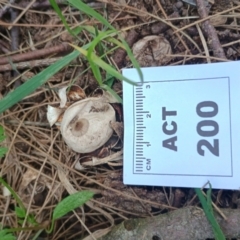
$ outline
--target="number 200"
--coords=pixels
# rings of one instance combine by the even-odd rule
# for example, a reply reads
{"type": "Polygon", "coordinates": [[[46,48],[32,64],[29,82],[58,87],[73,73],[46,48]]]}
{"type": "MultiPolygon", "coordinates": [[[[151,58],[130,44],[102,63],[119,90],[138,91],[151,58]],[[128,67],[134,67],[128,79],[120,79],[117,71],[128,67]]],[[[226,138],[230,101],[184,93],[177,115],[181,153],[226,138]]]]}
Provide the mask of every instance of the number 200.
{"type": "MultiPolygon", "coordinates": [[[[217,135],[219,131],[219,127],[217,122],[213,120],[201,120],[197,125],[197,132],[200,136],[205,137],[212,137],[217,135]],[[203,127],[212,127],[212,130],[203,130],[203,127]]],[[[206,118],[211,118],[216,116],[218,112],[218,106],[215,102],[211,101],[205,101],[199,103],[196,108],[196,111],[199,117],[206,118]],[[211,110],[209,111],[203,111],[204,108],[211,108],[211,110]]],[[[218,139],[214,139],[212,144],[208,141],[204,139],[201,139],[197,144],[197,151],[201,156],[205,156],[205,151],[201,148],[205,146],[213,155],[218,156],[219,156],[219,141],[218,139]]]]}

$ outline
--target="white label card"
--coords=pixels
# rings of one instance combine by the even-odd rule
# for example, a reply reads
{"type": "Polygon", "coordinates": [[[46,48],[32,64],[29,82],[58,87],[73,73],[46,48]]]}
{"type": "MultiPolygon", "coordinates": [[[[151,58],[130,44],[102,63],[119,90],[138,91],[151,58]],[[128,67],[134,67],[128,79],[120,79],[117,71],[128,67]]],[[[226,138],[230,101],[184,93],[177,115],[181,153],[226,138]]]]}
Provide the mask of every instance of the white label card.
{"type": "MultiPolygon", "coordinates": [[[[240,185],[240,83],[240,61],[233,62],[193,65],[142,68],[144,82],[135,86],[125,82],[123,84],[124,128],[124,183],[134,185],[168,186],[183,187],[201,187],[209,181],[213,188],[226,189],[239,189],[240,185]]],[[[136,69],[123,69],[123,76],[140,83],[139,76],[136,69]]]]}

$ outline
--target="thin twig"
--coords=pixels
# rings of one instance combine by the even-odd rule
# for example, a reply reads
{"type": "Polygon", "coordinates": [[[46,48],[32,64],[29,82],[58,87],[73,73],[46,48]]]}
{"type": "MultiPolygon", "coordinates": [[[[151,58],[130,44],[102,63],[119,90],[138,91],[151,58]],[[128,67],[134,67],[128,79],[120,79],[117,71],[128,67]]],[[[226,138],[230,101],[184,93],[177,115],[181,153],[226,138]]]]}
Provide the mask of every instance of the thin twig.
{"type": "Polygon", "coordinates": [[[0,39],[0,49],[3,53],[8,54],[10,53],[10,50],[9,50],[7,45],[5,41],[4,43],[4,41],[0,39]]]}
{"type": "MultiPolygon", "coordinates": [[[[30,8],[31,9],[37,9],[41,8],[52,7],[51,2],[50,4],[49,0],[44,0],[42,1],[38,1],[33,4],[30,8]]],[[[103,8],[104,6],[104,4],[99,2],[89,2],[91,3],[87,3],[87,4],[89,7],[97,9],[98,8],[103,8]]],[[[23,1],[18,4],[14,4],[13,7],[16,6],[20,7],[25,8],[27,7],[29,3],[25,1],[23,1]]],[[[60,6],[65,5],[66,7],[66,1],[62,0],[56,0],[56,3],[60,6]]]]}
{"type": "MultiPolygon", "coordinates": [[[[14,21],[12,21],[13,24],[17,23],[20,18],[25,14],[27,10],[31,8],[31,7],[35,2],[37,0],[32,0],[32,2],[28,3],[27,1],[28,4],[24,9],[18,16],[18,17],[15,18],[14,21]]],[[[12,26],[11,26],[7,29],[10,30],[12,29],[12,26]]]]}
{"type": "MultiPolygon", "coordinates": [[[[210,57],[208,57],[201,55],[205,53],[206,52],[201,52],[201,53],[193,55],[183,54],[167,54],[164,56],[169,57],[186,57],[188,58],[185,60],[190,60],[195,58],[198,59],[196,58],[202,59],[206,59],[208,58],[212,60],[225,62],[229,62],[232,60],[224,59],[216,57],[208,56],[210,57]]],[[[180,64],[178,61],[177,63],[169,64],[172,65],[180,64]]],[[[240,43],[240,40],[239,41],[240,43]]]]}
{"type": "MultiPolygon", "coordinates": [[[[11,37],[11,48],[12,52],[17,51],[19,48],[19,27],[17,26],[13,26],[10,31],[11,37]]],[[[11,18],[11,22],[14,23],[14,22],[17,18],[19,11],[14,9],[10,9],[11,18]]],[[[19,86],[21,83],[20,79],[18,79],[14,84],[14,88],[19,86]]],[[[16,69],[13,69],[13,76],[16,77],[20,74],[19,73],[16,69]]]]}
{"type": "Polygon", "coordinates": [[[159,0],[156,0],[157,4],[159,8],[163,14],[165,19],[169,18],[168,17],[163,8],[159,0]]]}
{"type": "Polygon", "coordinates": [[[20,69],[31,69],[35,67],[44,67],[49,66],[59,60],[61,58],[49,58],[51,59],[47,59],[35,60],[23,62],[11,64],[8,64],[0,65],[0,72],[11,71],[9,70],[20,69]]]}
{"type": "MultiPolygon", "coordinates": [[[[15,26],[13,28],[12,26],[11,33],[11,50],[13,51],[17,51],[19,47],[19,27],[15,26]]],[[[10,12],[11,14],[11,22],[13,23],[17,17],[18,15],[18,11],[17,11],[13,9],[12,8],[10,12]]]]}
{"type": "MultiPolygon", "coordinates": [[[[203,31],[205,35],[208,39],[208,44],[212,50],[215,57],[226,59],[226,57],[224,51],[218,38],[218,36],[215,29],[211,23],[210,20],[205,20],[207,21],[202,22],[201,26],[203,31]]],[[[204,1],[200,0],[196,0],[196,2],[198,10],[199,15],[201,19],[208,17],[208,14],[204,1]]]]}
{"type": "Polygon", "coordinates": [[[34,51],[20,54],[17,54],[12,56],[4,57],[0,59],[0,65],[7,64],[12,62],[13,63],[29,60],[35,59],[48,56],[55,53],[65,52],[70,50],[71,48],[68,43],[62,43],[62,44],[55,46],[47,48],[34,51]]]}
{"type": "MultiPolygon", "coordinates": [[[[183,42],[182,35],[181,37],[179,33],[176,33],[177,36],[180,41],[188,52],[191,53],[190,49],[188,47],[184,41],[183,42]]],[[[163,14],[164,15],[166,20],[168,19],[166,17],[167,15],[162,7],[161,8],[161,10],[163,14]]],[[[177,12],[174,14],[178,15],[178,10],[176,9],[174,9],[174,12],[177,12]]],[[[173,12],[172,16],[168,17],[171,18],[172,17],[174,13],[173,12]]],[[[163,22],[158,23],[161,24],[163,24],[163,22]]],[[[162,5],[160,4],[159,2],[160,6],[162,5]]],[[[173,21],[172,23],[174,23],[173,21]]]]}
{"type": "MultiPolygon", "coordinates": [[[[168,25],[174,30],[178,30],[178,27],[177,27],[170,22],[169,23],[169,19],[167,20],[164,19],[158,16],[144,10],[138,9],[137,12],[135,7],[128,6],[127,10],[125,11],[132,14],[137,15],[143,14],[144,16],[146,15],[150,16],[155,19],[168,25]]],[[[184,32],[182,32],[182,36],[183,34],[199,51],[200,53],[201,51],[201,50],[196,42],[191,38],[184,32]]],[[[120,6],[121,8],[121,5],[120,4],[115,2],[111,2],[111,5],[119,7],[120,6]]],[[[110,3],[106,0],[98,0],[107,4],[109,4],[110,3]]],[[[181,37],[180,40],[183,44],[184,46],[187,45],[183,42],[182,41],[181,37]]],[[[174,34],[179,31],[176,31],[172,33],[174,34]]]]}
{"type": "Polygon", "coordinates": [[[205,52],[207,62],[210,63],[211,63],[211,61],[209,57],[210,57],[209,52],[206,41],[199,25],[197,24],[196,26],[199,33],[200,38],[202,42],[203,47],[205,52]]]}
{"type": "MultiPolygon", "coordinates": [[[[151,28],[151,32],[154,34],[164,33],[166,31],[171,27],[163,22],[157,22],[153,24],[152,24],[151,28]]],[[[179,18],[178,20],[174,20],[174,23],[177,23],[181,21],[180,16],[178,12],[174,11],[173,13],[168,16],[168,20],[172,18],[179,18]]]]}
{"type": "Polygon", "coordinates": [[[221,15],[222,15],[229,12],[240,8],[240,5],[234,7],[221,12],[215,13],[217,14],[211,15],[209,16],[204,19],[201,19],[187,25],[185,25],[185,26],[174,31],[174,33],[176,33],[184,30],[197,24],[202,23],[202,22],[215,17],[221,15]]]}
{"type": "MultiPolygon", "coordinates": [[[[48,122],[41,122],[27,121],[23,121],[22,124],[25,125],[45,127],[49,127],[50,126],[48,122]]],[[[17,126],[19,125],[19,121],[17,120],[6,120],[3,122],[7,125],[17,125],[17,126]]]]}

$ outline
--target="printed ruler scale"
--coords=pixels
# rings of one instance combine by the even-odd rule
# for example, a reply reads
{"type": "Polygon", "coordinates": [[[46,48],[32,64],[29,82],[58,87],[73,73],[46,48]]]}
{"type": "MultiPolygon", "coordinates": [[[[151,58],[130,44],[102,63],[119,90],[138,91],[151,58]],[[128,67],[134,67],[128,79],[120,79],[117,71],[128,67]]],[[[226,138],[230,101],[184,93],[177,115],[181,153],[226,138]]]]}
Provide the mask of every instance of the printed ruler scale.
{"type": "Polygon", "coordinates": [[[147,161],[150,161],[150,159],[145,157],[144,154],[144,146],[150,146],[149,142],[144,141],[144,131],[146,130],[146,126],[144,124],[144,119],[145,115],[151,116],[149,115],[149,111],[144,111],[144,101],[145,97],[143,94],[143,86],[138,86],[134,88],[135,102],[135,117],[136,121],[135,130],[136,128],[135,137],[135,166],[134,171],[137,172],[142,173],[143,171],[144,166],[147,161]]]}
{"type": "MultiPolygon", "coordinates": [[[[124,116],[124,184],[142,185],[188,187],[201,187],[209,180],[214,188],[229,189],[238,189],[240,185],[240,109],[238,105],[240,94],[240,76],[237,71],[240,66],[240,61],[235,62],[181,66],[143,68],[144,82],[136,86],[125,82],[123,83],[124,116]]],[[[124,76],[139,83],[139,77],[135,69],[123,69],[124,76]]]]}

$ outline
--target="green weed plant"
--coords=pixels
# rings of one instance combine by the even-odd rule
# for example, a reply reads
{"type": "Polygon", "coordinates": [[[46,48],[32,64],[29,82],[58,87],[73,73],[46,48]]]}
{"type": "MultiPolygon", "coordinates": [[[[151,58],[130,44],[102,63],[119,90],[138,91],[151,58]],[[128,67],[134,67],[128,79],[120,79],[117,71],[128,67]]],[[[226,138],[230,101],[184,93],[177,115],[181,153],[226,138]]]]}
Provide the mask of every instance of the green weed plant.
{"type": "Polygon", "coordinates": [[[39,73],[5,96],[0,102],[0,113],[5,111],[33,92],[48,81],[48,79],[58,72],[81,54],[85,56],[88,61],[94,76],[100,87],[110,92],[120,103],[122,100],[111,88],[113,83],[112,79],[115,78],[126,81],[132,84],[136,84],[134,82],[121,74],[112,66],[103,60],[106,55],[119,47],[124,49],[132,63],[133,67],[137,68],[140,80],[143,81],[143,76],[139,65],[132,53],[131,50],[125,40],[121,37],[120,33],[102,16],[96,11],[80,0],[67,0],[66,3],[100,22],[105,27],[106,31],[101,31],[96,28],[89,26],[79,26],[71,30],[55,0],[50,0],[50,2],[65,26],[69,33],[78,38],[77,35],[83,30],[88,31],[92,36],[93,41],[80,47],[72,45],[76,50],[56,62],[39,73]],[[115,46],[104,53],[103,49],[105,48],[103,41],[115,46]],[[99,56],[94,52],[99,52],[99,56]],[[103,75],[107,76],[104,79],[103,75]]]}

